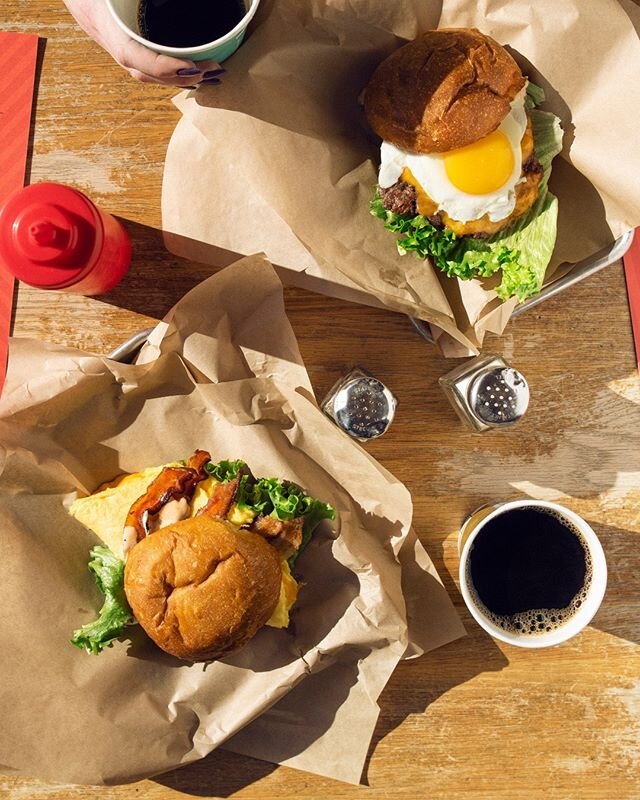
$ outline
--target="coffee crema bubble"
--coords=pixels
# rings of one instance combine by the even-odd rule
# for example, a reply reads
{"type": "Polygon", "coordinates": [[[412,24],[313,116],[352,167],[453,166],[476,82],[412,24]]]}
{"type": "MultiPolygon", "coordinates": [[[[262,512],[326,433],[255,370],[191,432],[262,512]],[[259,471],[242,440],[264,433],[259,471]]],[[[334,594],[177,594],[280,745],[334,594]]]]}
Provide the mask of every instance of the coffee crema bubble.
{"type": "Polygon", "coordinates": [[[473,541],[466,564],[466,582],[477,608],[495,625],[510,634],[529,636],[549,633],[567,624],[578,612],[587,598],[592,583],[593,567],[588,545],[580,530],[569,520],[555,510],[535,505],[509,509],[498,514],[486,523],[473,541]]]}

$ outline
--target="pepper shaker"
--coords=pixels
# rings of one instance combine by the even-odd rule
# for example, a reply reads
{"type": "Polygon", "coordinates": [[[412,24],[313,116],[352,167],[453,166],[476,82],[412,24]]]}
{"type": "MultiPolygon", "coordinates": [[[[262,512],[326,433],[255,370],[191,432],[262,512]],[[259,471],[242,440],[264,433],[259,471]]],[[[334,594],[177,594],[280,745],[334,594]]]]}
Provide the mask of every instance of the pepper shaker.
{"type": "Polygon", "coordinates": [[[365,442],[378,437],[385,433],[394,418],[397,403],[397,399],[385,384],[360,368],[356,367],[335,384],[321,403],[322,410],[343,430],[358,441],[365,442]]]}

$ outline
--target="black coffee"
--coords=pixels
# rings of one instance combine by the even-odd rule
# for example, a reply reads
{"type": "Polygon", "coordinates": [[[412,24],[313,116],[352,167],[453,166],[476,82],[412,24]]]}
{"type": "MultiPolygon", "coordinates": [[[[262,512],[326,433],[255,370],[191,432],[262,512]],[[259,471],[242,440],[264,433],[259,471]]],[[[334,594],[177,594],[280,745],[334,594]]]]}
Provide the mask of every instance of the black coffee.
{"type": "Polygon", "coordinates": [[[478,605],[495,624],[509,632],[524,634],[544,633],[564,625],[577,611],[585,600],[591,581],[592,565],[587,545],[580,531],[562,516],[542,507],[529,507],[504,511],[497,515],[484,526],[473,542],[467,564],[467,581],[478,605]]]}
{"type": "Polygon", "coordinates": [[[247,11],[243,0],[141,0],[138,10],[138,22],[140,33],[145,39],[157,44],[176,47],[194,47],[214,41],[227,33],[238,24],[247,11]]]}

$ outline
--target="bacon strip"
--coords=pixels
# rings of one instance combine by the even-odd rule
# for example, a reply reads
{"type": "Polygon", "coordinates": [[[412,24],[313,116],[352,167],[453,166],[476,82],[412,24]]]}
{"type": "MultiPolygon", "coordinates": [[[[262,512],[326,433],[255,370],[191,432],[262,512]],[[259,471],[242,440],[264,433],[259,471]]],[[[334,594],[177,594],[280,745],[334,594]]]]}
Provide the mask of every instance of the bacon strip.
{"type": "Polygon", "coordinates": [[[196,450],[192,456],[187,460],[186,467],[195,470],[198,476],[198,482],[208,477],[208,474],[205,469],[206,464],[211,461],[211,456],[209,452],[201,450],[196,450]]]}
{"type": "Polygon", "coordinates": [[[203,515],[207,515],[219,518],[225,518],[235,500],[240,483],[240,474],[236,478],[226,483],[221,483],[216,485],[213,493],[207,504],[198,511],[196,516],[203,515]]]}
{"type": "Polygon", "coordinates": [[[148,535],[148,528],[145,522],[149,517],[157,514],[164,505],[171,501],[186,498],[190,500],[198,483],[207,477],[204,467],[211,459],[210,453],[198,450],[188,459],[186,467],[166,467],[161,472],[151,483],[144,494],[133,503],[126,518],[123,539],[123,549],[125,553],[148,535]]]}
{"type": "Polygon", "coordinates": [[[271,516],[257,516],[248,529],[262,536],[277,548],[286,552],[287,557],[295,552],[300,548],[303,538],[303,528],[304,518],[300,517],[289,520],[280,520],[271,516]]]}
{"type": "Polygon", "coordinates": [[[255,480],[248,465],[244,464],[234,479],[225,483],[220,483],[215,486],[213,493],[206,505],[197,512],[196,516],[205,514],[210,516],[225,519],[237,497],[241,482],[243,477],[247,476],[251,484],[255,480]]]}

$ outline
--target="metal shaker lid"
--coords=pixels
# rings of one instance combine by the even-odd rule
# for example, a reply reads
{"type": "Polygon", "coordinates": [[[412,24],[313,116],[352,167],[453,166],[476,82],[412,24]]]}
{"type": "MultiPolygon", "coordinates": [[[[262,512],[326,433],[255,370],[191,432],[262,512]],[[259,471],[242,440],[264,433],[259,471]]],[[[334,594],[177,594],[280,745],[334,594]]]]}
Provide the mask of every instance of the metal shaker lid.
{"type": "Polygon", "coordinates": [[[379,380],[359,370],[354,370],[344,381],[338,384],[322,404],[323,409],[348,434],[361,441],[371,440],[385,433],[394,418],[397,402],[396,398],[386,385],[379,380]]]}
{"type": "Polygon", "coordinates": [[[490,426],[498,426],[510,424],[519,420],[527,410],[530,396],[529,387],[523,375],[512,367],[504,367],[484,371],[477,375],[470,385],[468,392],[469,405],[478,418],[490,426]]]}

